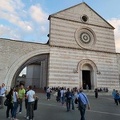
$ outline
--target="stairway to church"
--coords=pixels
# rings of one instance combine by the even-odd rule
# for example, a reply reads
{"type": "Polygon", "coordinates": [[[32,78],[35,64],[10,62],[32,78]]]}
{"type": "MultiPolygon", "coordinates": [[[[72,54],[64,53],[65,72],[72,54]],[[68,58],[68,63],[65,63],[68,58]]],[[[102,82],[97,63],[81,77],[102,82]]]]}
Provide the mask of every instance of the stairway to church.
{"type": "Polygon", "coordinates": [[[42,88],[34,88],[33,90],[37,93],[45,93],[44,89],[42,88]]]}

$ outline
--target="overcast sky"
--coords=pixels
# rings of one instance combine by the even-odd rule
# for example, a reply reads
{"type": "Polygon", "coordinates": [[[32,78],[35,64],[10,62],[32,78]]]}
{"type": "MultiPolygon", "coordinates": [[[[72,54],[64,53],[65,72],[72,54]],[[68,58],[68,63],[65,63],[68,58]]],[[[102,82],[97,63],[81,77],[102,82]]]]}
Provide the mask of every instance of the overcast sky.
{"type": "Polygon", "coordinates": [[[80,3],[83,1],[85,2],[100,15],[105,19],[113,26],[115,27],[115,35],[116,51],[119,52],[120,52],[120,9],[119,4],[120,6],[120,0],[0,0],[0,38],[6,38],[10,39],[28,41],[35,42],[46,43],[48,40],[47,35],[49,32],[49,25],[48,16],[59,11],[70,7],[80,3]]]}

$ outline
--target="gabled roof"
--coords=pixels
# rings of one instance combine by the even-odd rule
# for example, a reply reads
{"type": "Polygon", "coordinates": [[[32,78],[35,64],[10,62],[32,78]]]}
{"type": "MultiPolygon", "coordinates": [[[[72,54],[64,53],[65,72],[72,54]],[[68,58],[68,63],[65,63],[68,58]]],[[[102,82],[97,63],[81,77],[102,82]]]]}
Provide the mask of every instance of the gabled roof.
{"type": "Polygon", "coordinates": [[[84,14],[88,16],[89,20],[90,21],[85,24],[89,24],[93,25],[93,24],[98,26],[105,27],[112,29],[114,29],[114,27],[109,23],[95,11],[89,6],[84,2],[81,3],[76,5],[60,11],[56,13],[50,15],[48,19],[51,19],[49,18],[54,17],[62,19],[74,21],[79,22],[83,22],[81,21],[80,20],[80,16],[82,16],[84,14]]]}

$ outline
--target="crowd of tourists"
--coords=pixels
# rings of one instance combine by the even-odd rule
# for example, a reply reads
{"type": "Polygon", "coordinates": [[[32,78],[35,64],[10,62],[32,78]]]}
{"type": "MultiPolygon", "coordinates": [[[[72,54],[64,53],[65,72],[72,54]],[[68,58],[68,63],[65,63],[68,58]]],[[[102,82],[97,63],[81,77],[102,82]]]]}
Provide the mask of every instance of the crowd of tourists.
{"type": "Polygon", "coordinates": [[[4,83],[3,83],[0,89],[0,106],[1,106],[0,108],[3,108],[5,104],[6,108],[7,106],[6,113],[6,118],[12,120],[18,120],[17,118],[17,114],[21,114],[22,112],[23,101],[25,101],[25,103],[26,113],[25,118],[29,120],[33,120],[34,116],[34,110],[36,109],[35,106],[35,100],[37,100],[37,98],[35,94],[35,92],[36,91],[32,90],[32,86],[29,86],[25,89],[23,84],[20,84],[20,85],[10,89],[10,90],[7,94],[7,90],[4,83]]]}
{"type": "MultiPolygon", "coordinates": [[[[35,92],[32,88],[32,86],[29,86],[25,89],[23,84],[20,84],[20,85],[13,88],[8,92],[7,91],[7,90],[4,83],[0,86],[0,108],[2,109],[4,106],[5,105],[7,109],[6,110],[6,118],[13,120],[18,120],[17,115],[22,113],[23,101],[25,104],[26,111],[25,118],[29,120],[33,120],[34,116],[34,110],[36,110],[35,105],[37,99],[38,101],[38,99],[35,94],[35,92]]],[[[62,105],[62,106],[66,106],[66,111],[68,112],[75,109],[76,107],[80,112],[81,120],[85,120],[85,114],[86,108],[90,109],[90,104],[87,96],[83,91],[82,87],[79,89],[76,88],[76,87],[72,89],[63,87],[56,87],[52,88],[48,87],[45,87],[44,89],[46,93],[46,97],[48,101],[51,99],[51,94],[55,93],[56,95],[56,101],[62,105]]],[[[118,91],[114,89],[112,93],[113,98],[116,105],[120,104],[120,95],[118,91]]],[[[98,94],[99,90],[96,88],[94,92],[95,92],[95,98],[98,98],[98,94]]]]}
{"type": "Polygon", "coordinates": [[[85,120],[85,114],[86,108],[87,106],[89,110],[90,108],[90,104],[88,98],[84,92],[83,94],[83,90],[81,87],[79,90],[76,88],[72,88],[74,89],[67,88],[67,89],[64,87],[51,88],[51,90],[48,86],[45,90],[46,90],[47,100],[50,100],[50,98],[52,91],[55,91],[57,93],[56,96],[56,101],[60,103],[61,103],[62,107],[64,104],[66,107],[66,111],[68,112],[72,110],[75,110],[75,105],[77,108],[78,109],[79,109],[81,116],[81,120],[85,120]]]}
{"type": "MultiPolygon", "coordinates": [[[[90,108],[90,106],[89,101],[85,93],[83,93],[83,89],[81,87],[80,89],[74,88],[70,90],[68,87],[67,89],[64,87],[52,87],[50,90],[49,86],[47,89],[46,87],[47,98],[49,101],[52,91],[55,91],[56,93],[56,101],[60,103],[62,104],[60,105],[65,105],[66,107],[66,111],[68,112],[75,109],[75,105],[80,111],[81,116],[81,120],[85,120],[85,112],[87,105],[89,110],[90,108]]],[[[120,104],[120,95],[118,91],[119,90],[115,90],[115,88],[112,93],[112,95],[114,99],[114,101],[116,105],[120,104]]],[[[95,94],[95,98],[98,98],[98,93],[102,91],[104,92],[108,92],[108,88],[101,89],[97,88],[95,88],[94,92],[95,94]]]]}

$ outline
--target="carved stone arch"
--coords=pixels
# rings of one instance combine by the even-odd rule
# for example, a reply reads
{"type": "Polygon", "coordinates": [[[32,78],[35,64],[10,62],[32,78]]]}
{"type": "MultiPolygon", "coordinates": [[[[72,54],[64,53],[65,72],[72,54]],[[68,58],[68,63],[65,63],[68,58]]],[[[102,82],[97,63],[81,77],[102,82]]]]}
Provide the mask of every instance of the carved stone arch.
{"type": "Polygon", "coordinates": [[[82,87],[83,87],[83,75],[82,77],[83,74],[84,66],[87,66],[89,69],[90,73],[91,85],[91,89],[95,89],[93,88],[97,87],[97,77],[98,69],[96,65],[92,60],[88,59],[84,59],[82,60],[78,63],[77,68],[79,76],[79,86],[82,87]]]}
{"type": "Polygon", "coordinates": [[[83,65],[88,64],[93,68],[93,71],[94,69],[97,73],[98,70],[96,65],[92,60],[88,59],[84,59],[82,60],[78,63],[78,66],[81,71],[83,66],[83,65]]]}
{"type": "Polygon", "coordinates": [[[19,68],[20,67],[29,59],[37,55],[44,54],[49,54],[49,48],[47,49],[45,49],[33,51],[20,57],[19,59],[15,60],[15,62],[10,66],[9,70],[6,75],[5,78],[5,82],[6,86],[10,86],[7,88],[10,89],[8,88],[12,86],[11,85],[13,79],[16,72],[19,68]]]}

